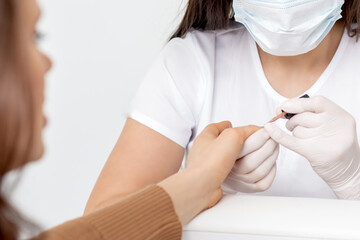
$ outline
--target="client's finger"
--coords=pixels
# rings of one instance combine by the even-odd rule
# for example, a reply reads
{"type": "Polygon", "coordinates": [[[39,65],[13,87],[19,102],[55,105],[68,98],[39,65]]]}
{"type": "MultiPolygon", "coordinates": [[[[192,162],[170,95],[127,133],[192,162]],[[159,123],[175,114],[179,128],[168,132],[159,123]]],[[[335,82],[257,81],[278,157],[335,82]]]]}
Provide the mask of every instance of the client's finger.
{"type": "Polygon", "coordinates": [[[253,125],[249,125],[247,126],[240,127],[234,128],[234,129],[239,132],[239,133],[242,137],[243,138],[243,142],[249,137],[257,131],[263,128],[258,126],[253,125]]]}
{"type": "Polygon", "coordinates": [[[232,152],[237,154],[236,159],[240,152],[246,139],[255,132],[262,128],[257,126],[251,125],[247,126],[234,128],[228,129],[227,129],[222,132],[217,140],[222,143],[226,143],[226,148],[230,148],[232,152]]]}
{"type": "Polygon", "coordinates": [[[222,121],[224,122],[210,124],[205,128],[199,136],[207,136],[218,137],[225,129],[233,127],[230,121],[222,121]]]}
{"type": "Polygon", "coordinates": [[[237,157],[242,149],[243,143],[246,139],[249,136],[259,129],[261,127],[253,126],[245,126],[247,127],[233,128],[225,129],[220,135],[214,142],[214,150],[216,147],[216,153],[222,161],[222,164],[224,164],[229,168],[228,171],[230,171],[234,164],[237,159],[237,157]]]}

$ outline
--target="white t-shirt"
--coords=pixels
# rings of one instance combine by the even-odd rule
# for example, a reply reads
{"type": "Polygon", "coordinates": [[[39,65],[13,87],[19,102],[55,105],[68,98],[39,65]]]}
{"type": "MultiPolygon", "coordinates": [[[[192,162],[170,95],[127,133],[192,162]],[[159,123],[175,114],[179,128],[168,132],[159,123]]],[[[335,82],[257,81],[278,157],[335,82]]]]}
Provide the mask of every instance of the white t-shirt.
{"type": "MultiPolygon", "coordinates": [[[[275,91],[266,79],[259,57],[256,44],[244,26],[235,22],[230,28],[225,30],[207,31],[191,30],[184,39],[178,38],[172,39],[164,48],[148,72],[133,101],[130,117],[162,134],[187,149],[191,148],[193,140],[208,124],[228,120],[232,122],[234,127],[252,124],[262,125],[274,117],[276,108],[287,99],[275,91]]],[[[360,119],[360,44],[344,33],[336,53],[328,67],[313,86],[300,96],[306,93],[310,96],[322,95],[330,99],[354,116],[358,124],[360,119]]],[[[314,172],[306,159],[290,150],[280,146],[279,157],[277,161],[277,175],[271,188],[259,195],[335,198],[334,194],[324,181],[314,172]]],[[[275,123],[286,131],[285,120],[281,119],[275,123]]]]}

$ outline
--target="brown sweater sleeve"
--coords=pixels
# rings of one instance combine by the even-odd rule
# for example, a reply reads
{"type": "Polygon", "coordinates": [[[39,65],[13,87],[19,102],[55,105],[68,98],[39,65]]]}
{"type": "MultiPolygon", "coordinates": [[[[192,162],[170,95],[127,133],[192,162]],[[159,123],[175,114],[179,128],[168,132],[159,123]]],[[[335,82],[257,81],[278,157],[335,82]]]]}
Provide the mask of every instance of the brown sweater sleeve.
{"type": "Polygon", "coordinates": [[[34,239],[38,240],[79,239],[79,240],[110,239],[148,240],[155,239],[160,240],[177,239],[181,239],[182,231],[182,227],[174,209],[170,196],[159,186],[153,185],[132,195],[115,204],[88,215],[65,223],[41,234],[34,239]]]}

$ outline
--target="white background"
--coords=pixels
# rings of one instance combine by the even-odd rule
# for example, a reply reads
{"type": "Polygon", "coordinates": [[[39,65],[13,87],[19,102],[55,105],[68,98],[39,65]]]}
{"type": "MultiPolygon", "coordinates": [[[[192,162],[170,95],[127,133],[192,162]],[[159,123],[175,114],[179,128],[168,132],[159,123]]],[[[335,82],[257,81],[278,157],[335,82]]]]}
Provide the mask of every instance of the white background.
{"type": "Polygon", "coordinates": [[[46,35],[40,46],[53,58],[54,66],[47,79],[45,112],[49,121],[44,136],[46,147],[46,154],[40,161],[29,166],[23,171],[21,181],[15,186],[15,190],[12,194],[12,202],[23,213],[46,229],[70,219],[82,215],[85,205],[96,180],[122,129],[130,101],[145,73],[181,19],[187,0],[140,0],[136,1],[114,0],[39,0],[43,13],[38,29],[46,35]]]}
{"type": "Polygon", "coordinates": [[[145,73],[181,19],[187,0],[129,0],[39,0],[43,13],[39,26],[40,31],[44,32],[46,36],[41,45],[53,60],[54,66],[47,79],[45,112],[49,120],[44,136],[47,151],[44,158],[23,170],[21,181],[16,185],[11,197],[12,203],[23,213],[45,229],[82,215],[85,205],[96,180],[122,129],[130,101],[145,73]]]}

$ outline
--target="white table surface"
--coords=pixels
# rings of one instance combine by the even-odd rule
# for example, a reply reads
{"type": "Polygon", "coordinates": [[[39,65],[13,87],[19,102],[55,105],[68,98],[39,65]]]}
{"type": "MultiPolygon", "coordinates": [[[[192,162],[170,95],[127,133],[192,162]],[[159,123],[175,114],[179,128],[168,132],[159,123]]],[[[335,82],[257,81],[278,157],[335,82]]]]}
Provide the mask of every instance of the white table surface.
{"type": "Polygon", "coordinates": [[[227,195],[214,207],[200,214],[184,227],[183,240],[213,240],[217,239],[226,240],[238,239],[253,240],[272,240],[276,239],[283,240],[314,239],[360,239],[360,201],[352,201],[325,199],[293,198],[278,197],[227,195]]]}

